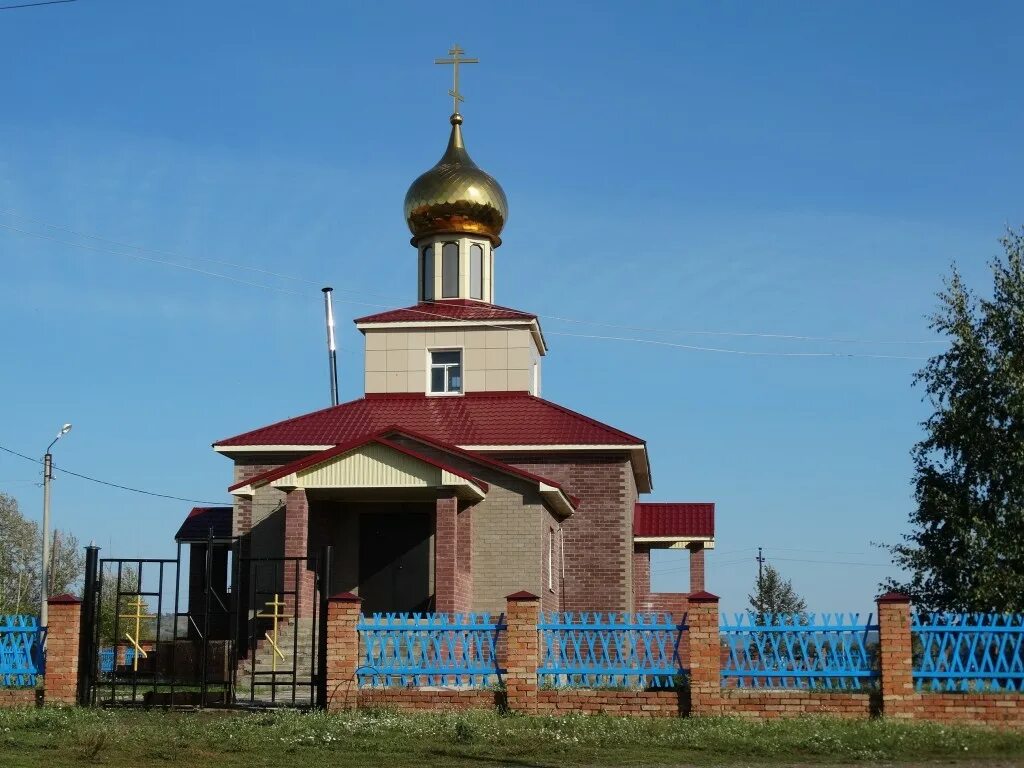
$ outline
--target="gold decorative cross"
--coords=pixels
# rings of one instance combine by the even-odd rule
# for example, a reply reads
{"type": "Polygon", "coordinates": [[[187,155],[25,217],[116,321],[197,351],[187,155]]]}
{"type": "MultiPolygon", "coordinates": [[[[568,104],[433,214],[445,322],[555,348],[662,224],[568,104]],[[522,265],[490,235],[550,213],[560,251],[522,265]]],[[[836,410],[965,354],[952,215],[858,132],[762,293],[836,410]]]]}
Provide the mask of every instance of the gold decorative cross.
{"type": "Polygon", "coordinates": [[[435,64],[447,65],[450,64],[453,66],[453,89],[449,90],[449,95],[453,97],[454,110],[455,114],[459,112],[459,102],[465,101],[459,90],[459,66],[462,64],[474,64],[479,63],[479,59],[461,57],[466,52],[457,45],[459,44],[453,44],[448,53],[450,58],[435,59],[435,64]]]}
{"type": "Polygon", "coordinates": [[[272,662],[272,672],[276,672],[277,659],[285,660],[285,656],[278,645],[278,636],[279,620],[282,619],[292,618],[278,609],[284,609],[285,603],[279,599],[279,595],[275,593],[272,601],[268,601],[264,607],[271,609],[269,613],[257,613],[256,616],[260,618],[272,618],[272,628],[271,632],[266,632],[265,636],[272,648],[274,652],[271,658],[272,662]]]}
{"type": "Polygon", "coordinates": [[[135,649],[135,653],[133,657],[133,671],[137,671],[138,667],[139,657],[148,658],[147,654],[140,644],[141,628],[141,621],[156,618],[155,614],[147,614],[143,613],[143,609],[146,605],[140,595],[136,595],[135,600],[128,603],[128,607],[134,609],[134,613],[126,615],[120,615],[119,618],[124,619],[134,619],[135,623],[134,632],[134,636],[126,630],[125,635],[135,649]]]}

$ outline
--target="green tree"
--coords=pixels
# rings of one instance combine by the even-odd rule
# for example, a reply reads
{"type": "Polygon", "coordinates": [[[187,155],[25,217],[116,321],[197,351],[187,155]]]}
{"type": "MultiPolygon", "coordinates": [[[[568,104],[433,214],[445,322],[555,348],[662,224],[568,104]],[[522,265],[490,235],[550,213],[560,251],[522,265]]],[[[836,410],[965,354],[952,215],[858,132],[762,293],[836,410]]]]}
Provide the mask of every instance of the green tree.
{"type": "Polygon", "coordinates": [[[766,613],[789,613],[802,614],[806,609],[806,603],[797,593],[793,587],[791,581],[783,578],[777,569],[767,562],[763,567],[763,573],[755,584],[755,592],[748,596],[752,612],[758,615],[766,613]]]}
{"type": "Polygon", "coordinates": [[[910,515],[911,530],[900,544],[889,547],[895,563],[910,573],[906,580],[890,579],[882,587],[906,592],[925,609],[961,611],[1024,611],[1024,444],[1024,231],[1010,231],[1000,241],[1005,253],[990,264],[993,279],[992,298],[979,298],[967,287],[955,267],[939,296],[940,306],[931,318],[930,327],[949,338],[949,349],[931,358],[915,378],[935,412],[923,424],[925,436],[914,448],[916,510],[910,515]]]}
{"type": "MultiPolygon", "coordinates": [[[[8,495],[0,493],[0,614],[36,614],[40,603],[41,575],[40,560],[42,541],[39,525],[23,516],[15,499],[8,495]]],[[[50,561],[50,595],[59,594],[75,590],[84,572],[84,557],[77,539],[67,531],[55,531],[50,561]]]]}

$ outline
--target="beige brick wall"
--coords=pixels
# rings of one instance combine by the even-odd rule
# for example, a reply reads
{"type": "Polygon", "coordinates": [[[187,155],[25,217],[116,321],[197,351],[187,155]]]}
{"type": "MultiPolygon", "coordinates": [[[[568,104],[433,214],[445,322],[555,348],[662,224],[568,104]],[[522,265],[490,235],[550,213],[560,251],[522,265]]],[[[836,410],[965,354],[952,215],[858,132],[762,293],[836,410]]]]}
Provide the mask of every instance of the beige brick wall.
{"type": "Polygon", "coordinates": [[[463,325],[428,330],[400,329],[365,329],[365,392],[373,393],[427,392],[428,349],[463,349],[463,390],[467,392],[488,391],[533,391],[533,368],[537,365],[539,378],[540,353],[529,328],[506,330],[490,328],[467,328],[463,325]]]}

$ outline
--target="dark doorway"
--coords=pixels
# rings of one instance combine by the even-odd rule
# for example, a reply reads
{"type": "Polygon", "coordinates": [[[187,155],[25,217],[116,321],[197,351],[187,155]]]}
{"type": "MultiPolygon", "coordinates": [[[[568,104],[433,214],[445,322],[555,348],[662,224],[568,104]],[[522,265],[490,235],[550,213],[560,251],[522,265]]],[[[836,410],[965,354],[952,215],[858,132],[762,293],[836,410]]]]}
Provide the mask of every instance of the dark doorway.
{"type": "Polygon", "coordinates": [[[359,517],[359,594],[363,601],[363,613],[428,611],[430,607],[430,538],[432,531],[432,516],[427,512],[398,511],[362,513],[359,517]]]}

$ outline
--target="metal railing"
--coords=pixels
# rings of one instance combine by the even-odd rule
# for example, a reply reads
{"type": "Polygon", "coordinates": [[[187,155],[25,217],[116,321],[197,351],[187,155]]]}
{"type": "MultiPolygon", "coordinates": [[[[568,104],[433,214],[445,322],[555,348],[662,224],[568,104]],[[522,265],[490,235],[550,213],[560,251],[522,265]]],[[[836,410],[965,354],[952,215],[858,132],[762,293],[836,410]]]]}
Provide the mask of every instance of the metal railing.
{"type": "Polygon", "coordinates": [[[913,677],[917,691],[948,692],[988,691],[993,692],[1018,692],[1024,690],[1024,614],[932,613],[912,616],[913,677]]]}
{"type": "Polygon", "coordinates": [[[0,687],[11,688],[35,688],[37,681],[37,675],[42,672],[42,647],[39,627],[35,616],[19,615],[0,616],[0,687]]]}

